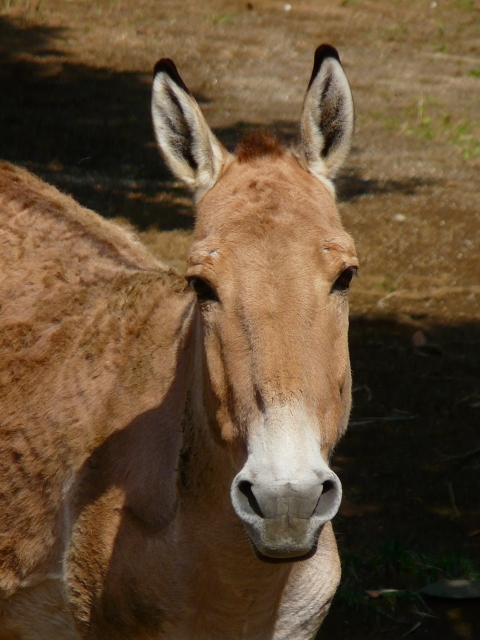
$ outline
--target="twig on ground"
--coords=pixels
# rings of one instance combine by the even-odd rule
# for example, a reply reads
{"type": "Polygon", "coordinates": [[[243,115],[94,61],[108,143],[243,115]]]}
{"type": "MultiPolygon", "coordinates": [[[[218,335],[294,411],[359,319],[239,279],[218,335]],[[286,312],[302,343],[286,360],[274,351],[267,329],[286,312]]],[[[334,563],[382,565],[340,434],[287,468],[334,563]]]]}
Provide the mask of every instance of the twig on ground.
{"type": "Polygon", "coordinates": [[[479,396],[479,392],[478,391],[474,391],[476,392],[470,394],[455,402],[455,405],[458,405],[468,401],[469,400],[478,396],[479,396]]]}
{"type": "Polygon", "coordinates": [[[453,490],[452,482],[451,481],[447,481],[446,483],[449,496],[453,513],[452,519],[456,519],[457,518],[461,515],[456,505],[455,498],[453,490]]]}
{"type": "Polygon", "coordinates": [[[472,450],[453,455],[444,454],[442,453],[443,458],[446,462],[459,463],[466,461],[466,460],[476,456],[476,455],[480,455],[480,447],[479,447],[472,450]]]}
{"type": "Polygon", "coordinates": [[[403,635],[402,637],[405,637],[417,629],[421,626],[421,622],[419,621],[409,630],[404,634],[403,635]]]}
{"type": "Polygon", "coordinates": [[[372,394],[370,389],[367,384],[363,384],[363,385],[356,387],[352,389],[352,393],[356,393],[357,392],[363,390],[366,392],[367,396],[367,402],[370,402],[372,399],[372,394]]]}
{"type": "Polygon", "coordinates": [[[349,426],[359,426],[374,423],[374,422],[387,421],[411,420],[420,417],[417,415],[410,414],[407,412],[401,412],[404,414],[398,414],[387,416],[367,417],[356,420],[349,422],[349,426]]]}

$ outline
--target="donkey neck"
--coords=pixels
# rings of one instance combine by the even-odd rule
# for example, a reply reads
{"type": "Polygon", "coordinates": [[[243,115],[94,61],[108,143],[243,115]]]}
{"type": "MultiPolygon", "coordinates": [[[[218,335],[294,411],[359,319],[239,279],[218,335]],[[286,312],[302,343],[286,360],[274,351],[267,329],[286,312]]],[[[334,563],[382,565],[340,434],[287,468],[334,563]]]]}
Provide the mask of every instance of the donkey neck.
{"type": "MultiPolygon", "coordinates": [[[[205,583],[204,594],[220,588],[225,599],[232,598],[232,603],[241,594],[245,606],[253,607],[253,599],[268,594],[271,599],[270,612],[277,606],[292,567],[290,563],[275,564],[262,561],[257,557],[241,521],[233,509],[230,492],[232,482],[243,462],[235,461],[231,443],[229,447],[223,445],[218,435],[218,427],[215,423],[216,418],[210,410],[208,376],[203,375],[204,352],[200,313],[197,309],[192,320],[191,367],[193,373],[182,420],[183,444],[180,454],[177,483],[179,495],[176,535],[182,538],[189,551],[189,563],[194,553],[199,563],[211,568],[202,579],[205,583]]],[[[240,444],[237,457],[242,457],[240,444]]],[[[201,594],[202,590],[197,587],[195,591],[201,594]]]]}
{"type": "MultiPolygon", "coordinates": [[[[201,322],[201,312],[196,308],[191,321],[191,338],[189,346],[188,368],[189,381],[182,421],[182,435],[183,443],[180,455],[178,475],[178,483],[181,502],[195,509],[196,497],[201,498],[198,502],[202,510],[209,508],[225,508],[225,505],[230,505],[230,486],[236,473],[233,460],[229,450],[217,435],[214,412],[211,408],[209,381],[204,369],[204,347],[201,322]]],[[[233,514],[233,509],[229,508],[233,514]]]]}

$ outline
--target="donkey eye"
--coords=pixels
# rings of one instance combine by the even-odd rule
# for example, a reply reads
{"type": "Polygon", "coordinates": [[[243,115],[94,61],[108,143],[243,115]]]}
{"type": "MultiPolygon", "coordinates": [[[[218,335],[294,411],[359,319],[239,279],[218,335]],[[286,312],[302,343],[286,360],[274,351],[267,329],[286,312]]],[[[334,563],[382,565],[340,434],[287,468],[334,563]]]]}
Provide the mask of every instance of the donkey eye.
{"type": "Polygon", "coordinates": [[[208,282],[203,279],[199,277],[193,277],[188,280],[189,285],[195,292],[200,303],[201,302],[215,301],[218,302],[219,300],[218,295],[214,289],[208,282]]]}
{"type": "Polygon", "coordinates": [[[337,278],[332,287],[332,291],[343,292],[348,290],[350,284],[353,277],[357,275],[358,268],[353,266],[344,270],[337,278]]]}

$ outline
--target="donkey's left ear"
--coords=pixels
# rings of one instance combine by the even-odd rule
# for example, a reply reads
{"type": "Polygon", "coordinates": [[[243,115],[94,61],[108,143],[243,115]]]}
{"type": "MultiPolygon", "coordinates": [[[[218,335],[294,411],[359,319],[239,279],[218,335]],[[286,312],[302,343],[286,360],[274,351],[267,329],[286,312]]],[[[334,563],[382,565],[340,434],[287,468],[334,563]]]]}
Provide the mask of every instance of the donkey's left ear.
{"type": "Polygon", "coordinates": [[[162,59],[155,65],[152,95],[152,113],[155,136],[163,156],[175,176],[181,180],[199,197],[214,186],[227,159],[230,155],[210,130],[197,103],[181,78],[174,63],[168,59],[162,59]]]}
{"type": "Polygon", "coordinates": [[[352,95],[336,49],[330,45],[324,44],[316,49],[313,71],[304,101],[301,123],[301,135],[300,152],[312,173],[321,179],[333,179],[348,155],[354,127],[354,111],[352,95]]]}

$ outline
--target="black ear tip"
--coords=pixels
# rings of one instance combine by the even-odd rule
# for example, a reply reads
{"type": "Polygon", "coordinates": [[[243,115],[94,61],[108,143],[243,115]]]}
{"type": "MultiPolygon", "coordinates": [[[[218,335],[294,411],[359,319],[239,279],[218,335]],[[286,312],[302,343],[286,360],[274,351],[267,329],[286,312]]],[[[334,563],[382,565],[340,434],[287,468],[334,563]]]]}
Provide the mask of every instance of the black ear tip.
{"type": "Polygon", "coordinates": [[[162,58],[155,64],[153,76],[154,78],[160,73],[164,73],[168,75],[178,86],[190,95],[190,92],[183,81],[179,74],[175,64],[171,59],[167,58],[162,58]]]}
{"type": "Polygon", "coordinates": [[[162,72],[166,73],[170,76],[175,75],[179,75],[175,63],[171,59],[167,58],[162,58],[155,63],[153,75],[155,77],[158,73],[162,72]]]}
{"type": "Polygon", "coordinates": [[[315,65],[319,64],[320,65],[326,58],[331,57],[335,58],[336,60],[340,62],[340,58],[338,52],[335,47],[325,43],[319,46],[316,50],[315,55],[315,65]]]}
{"type": "Polygon", "coordinates": [[[312,73],[310,81],[308,87],[309,88],[315,79],[324,61],[328,58],[335,58],[340,64],[340,58],[337,50],[332,46],[328,44],[321,44],[316,50],[314,60],[314,64],[312,73]]]}

